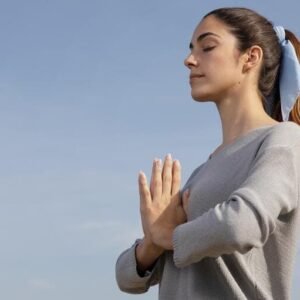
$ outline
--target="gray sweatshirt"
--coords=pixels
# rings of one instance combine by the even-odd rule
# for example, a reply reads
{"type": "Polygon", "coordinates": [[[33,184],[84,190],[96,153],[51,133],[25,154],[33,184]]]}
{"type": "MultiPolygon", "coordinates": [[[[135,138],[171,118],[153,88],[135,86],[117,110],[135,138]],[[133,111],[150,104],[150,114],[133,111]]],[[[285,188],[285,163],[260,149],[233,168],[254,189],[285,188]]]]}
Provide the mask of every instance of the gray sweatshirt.
{"type": "Polygon", "coordinates": [[[182,190],[190,188],[190,198],[187,222],[176,227],[173,236],[174,251],[166,251],[156,262],[154,268],[143,277],[139,276],[136,269],[135,247],[140,240],[136,240],[135,244],[120,255],[116,264],[116,279],[121,290],[130,293],[145,293],[151,285],[159,284],[159,300],[238,299],[254,299],[285,300],[290,299],[293,268],[295,261],[300,223],[299,193],[300,187],[300,125],[287,121],[254,129],[239,137],[212,155],[192,173],[182,190]]]}

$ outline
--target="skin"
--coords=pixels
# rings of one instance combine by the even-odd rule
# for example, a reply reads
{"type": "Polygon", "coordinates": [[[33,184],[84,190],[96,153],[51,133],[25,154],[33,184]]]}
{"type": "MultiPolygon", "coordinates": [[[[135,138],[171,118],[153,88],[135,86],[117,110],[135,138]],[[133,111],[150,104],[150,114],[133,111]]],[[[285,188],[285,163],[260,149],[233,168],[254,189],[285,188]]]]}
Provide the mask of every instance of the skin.
{"type": "MultiPolygon", "coordinates": [[[[223,142],[214,152],[218,151],[235,139],[253,129],[267,125],[276,125],[278,122],[270,117],[264,110],[258,88],[258,79],[263,57],[263,51],[259,46],[254,45],[241,54],[237,47],[237,40],[230,32],[228,27],[214,16],[208,16],[199,23],[194,32],[191,41],[189,54],[184,61],[185,66],[190,70],[190,82],[192,98],[198,102],[204,102],[211,101],[215,103],[219,113],[222,124],[223,142]]],[[[140,210],[144,236],[141,243],[136,247],[136,256],[138,269],[144,271],[151,267],[157,259],[164,251],[173,249],[172,238],[174,230],[177,226],[185,222],[189,196],[188,191],[182,197],[182,203],[180,196],[181,167],[179,161],[174,161],[169,154],[165,159],[163,164],[157,158],[153,163],[150,185],[149,187],[144,173],[140,172],[138,179],[140,198],[140,210]]]]}
{"type": "Polygon", "coordinates": [[[142,241],[136,248],[136,256],[139,270],[143,271],[149,268],[164,251],[173,249],[172,237],[174,229],[179,225],[186,222],[186,212],[185,212],[188,196],[188,192],[184,193],[183,198],[184,205],[182,205],[180,193],[181,177],[181,166],[178,160],[173,160],[170,154],[165,157],[164,165],[159,159],[155,159],[153,163],[150,187],[148,186],[146,177],[144,173],[140,172],[139,176],[140,210],[144,237],[142,241]]]}
{"type": "Polygon", "coordinates": [[[224,23],[213,16],[209,16],[201,21],[194,32],[191,43],[193,47],[184,62],[189,69],[191,75],[196,74],[204,74],[203,78],[192,78],[190,81],[192,98],[196,101],[200,102],[211,101],[215,103],[219,113],[222,124],[223,142],[217,149],[221,149],[225,145],[229,144],[236,138],[255,128],[267,125],[274,125],[278,123],[266,113],[263,107],[260,94],[258,88],[258,79],[263,57],[263,52],[261,48],[255,45],[245,51],[245,53],[241,53],[237,48],[237,40],[230,32],[228,28],[224,23]],[[211,32],[219,36],[208,35],[200,41],[196,41],[198,37],[206,32],[211,32]],[[208,51],[204,50],[211,47],[216,47],[208,51]]]}

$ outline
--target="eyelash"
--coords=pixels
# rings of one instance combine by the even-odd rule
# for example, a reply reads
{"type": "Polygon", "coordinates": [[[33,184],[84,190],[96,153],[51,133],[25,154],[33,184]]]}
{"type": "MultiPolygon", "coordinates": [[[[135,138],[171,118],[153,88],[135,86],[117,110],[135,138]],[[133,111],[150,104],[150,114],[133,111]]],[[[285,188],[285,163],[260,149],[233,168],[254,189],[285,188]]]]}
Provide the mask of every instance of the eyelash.
{"type": "Polygon", "coordinates": [[[203,50],[204,52],[208,52],[214,49],[216,46],[211,47],[203,48],[203,50]]]}

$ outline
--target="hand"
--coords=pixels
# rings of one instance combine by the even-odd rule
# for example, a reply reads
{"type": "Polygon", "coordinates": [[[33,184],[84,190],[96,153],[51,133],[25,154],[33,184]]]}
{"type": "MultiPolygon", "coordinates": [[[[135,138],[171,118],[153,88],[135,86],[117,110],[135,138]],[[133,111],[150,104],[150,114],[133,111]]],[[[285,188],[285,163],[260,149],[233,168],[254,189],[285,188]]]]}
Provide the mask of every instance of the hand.
{"type": "Polygon", "coordinates": [[[139,178],[140,208],[143,230],[144,230],[145,240],[161,248],[169,250],[173,250],[172,239],[173,231],[178,225],[184,223],[186,220],[186,215],[181,203],[180,195],[181,173],[181,167],[178,160],[172,161],[171,155],[167,155],[165,159],[163,168],[161,161],[157,159],[153,162],[152,174],[151,178],[150,189],[148,186],[146,177],[144,173],[140,171],[139,178]]]}
{"type": "Polygon", "coordinates": [[[188,215],[188,211],[189,199],[190,193],[189,189],[186,189],[183,194],[182,197],[182,202],[183,208],[184,210],[186,215],[188,215]]]}

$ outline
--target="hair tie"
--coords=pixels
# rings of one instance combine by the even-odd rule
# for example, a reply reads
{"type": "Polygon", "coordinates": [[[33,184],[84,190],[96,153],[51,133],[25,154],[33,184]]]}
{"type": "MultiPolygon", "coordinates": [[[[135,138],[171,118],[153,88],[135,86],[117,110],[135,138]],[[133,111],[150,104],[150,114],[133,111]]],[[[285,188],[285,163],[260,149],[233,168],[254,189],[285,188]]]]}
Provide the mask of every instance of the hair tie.
{"type": "Polygon", "coordinates": [[[276,32],[281,47],[282,53],[281,65],[279,71],[279,86],[281,106],[281,112],[283,121],[288,121],[289,117],[289,114],[293,107],[297,99],[300,94],[300,66],[295,49],[291,42],[288,40],[286,40],[285,31],[282,26],[274,26],[274,31],[276,32]]]}

